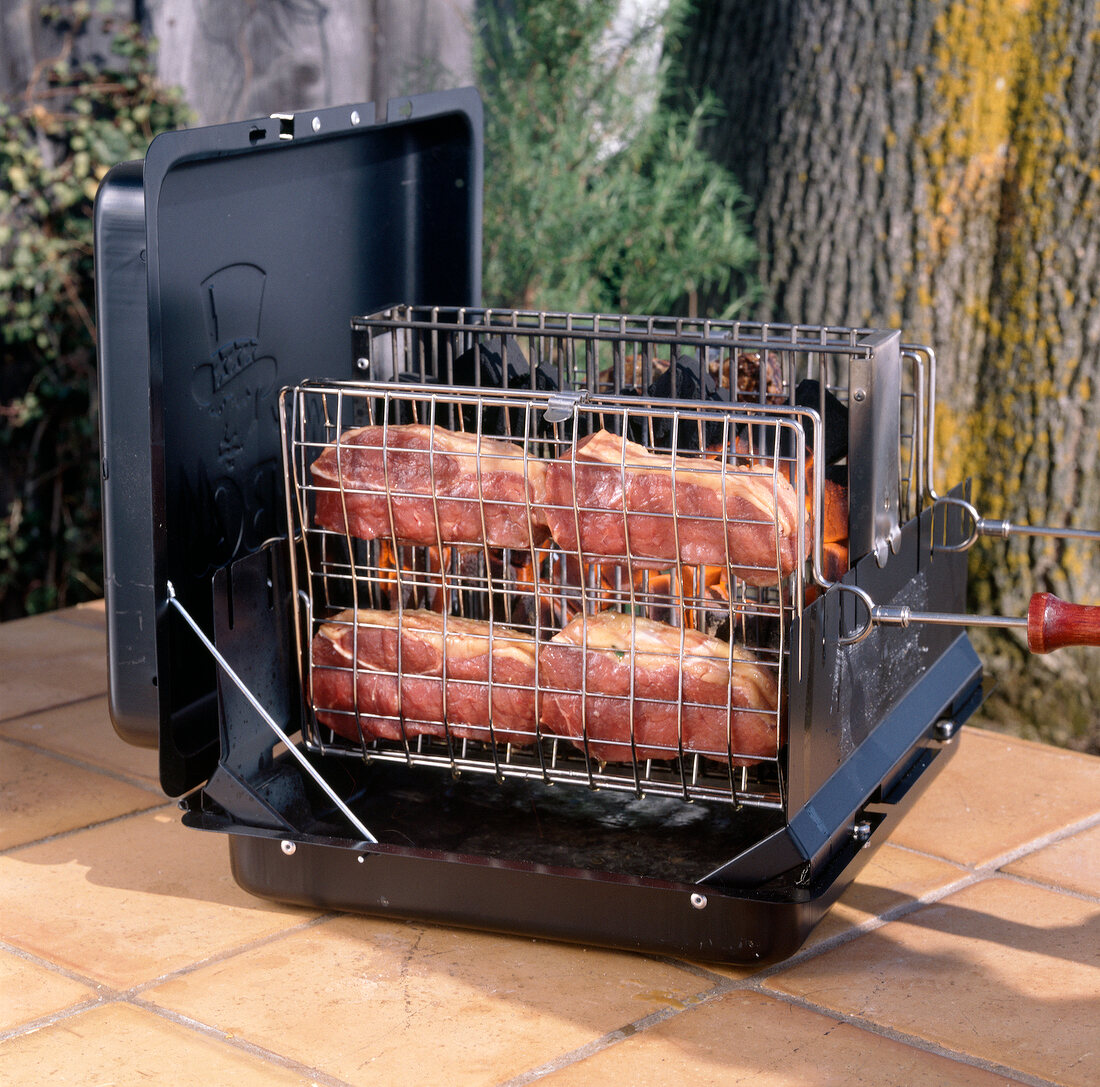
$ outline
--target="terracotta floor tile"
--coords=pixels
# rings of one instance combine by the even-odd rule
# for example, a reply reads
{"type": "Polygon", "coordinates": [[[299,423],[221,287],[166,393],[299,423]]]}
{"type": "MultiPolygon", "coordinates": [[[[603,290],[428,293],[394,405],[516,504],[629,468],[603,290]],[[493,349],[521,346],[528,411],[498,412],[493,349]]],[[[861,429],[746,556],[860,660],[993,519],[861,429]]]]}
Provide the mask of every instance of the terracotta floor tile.
{"type": "Polygon", "coordinates": [[[101,598],[97,600],[84,602],[68,608],[63,609],[50,614],[59,621],[86,626],[93,629],[105,630],[106,625],[105,614],[105,600],[101,598]]]}
{"type": "Polygon", "coordinates": [[[161,809],[16,850],[0,857],[0,938],[71,970],[123,989],[306,921],[315,913],[263,902],[238,888],[230,874],[225,837],[184,828],[173,809],[161,809]]]}
{"type": "Polygon", "coordinates": [[[236,1087],[259,1087],[310,1084],[310,1077],[169,1021],[154,1013],[125,1004],[109,1004],[90,1009],[37,1031],[10,1039],[0,1047],[0,1081],[12,1084],[48,1084],[52,1087],[85,1087],[109,1084],[113,1087],[190,1082],[209,1085],[232,1084],[236,1087]]]}
{"type": "Polygon", "coordinates": [[[49,1015],[57,1013],[96,996],[96,990],[9,952],[0,951],[0,1033],[49,1015]]]}
{"type": "Polygon", "coordinates": [[[156,750],[136,747],[125,742],[116,734],[110,721],[107,697],[100,696],[63,706],[36,711],[24,716],[0,722],[0,737],[22,741],[145,782],[159,791],[158,756],[156,750]]]}
{"type": "Polygon", "coordinates": [[[1001,878],[989,878],[814,959],[772,976],[766,984],[830,1009],[850,1014],[1023,1072],[1067,1084],[1093,1085],[1100,1081],[1100,1049],[1097,1045],[1097,996],[1100,991],[1100,908],[1079,898],[1001,878]]]}
{"type": "Polygon", "coordinates": [[[671,965],[637,956],[436,927],[342,916],[161,985],[145,994],[150,1000],[353,1083],[386,1084],[437,1083],[449,1085],[496,1084],[662,1008],[680,1007],[711,983],[671,965]]]}
{"type": "Polygon", "coordinates": [[[968,874],[968,869],[885,843],[873,855],[854,882],[831,909],[803,946],[810,947],[858,926],[892,909],[948,886],[968,874]]]}
{"type": "Polygon", "coordinates": [[[1003,871],[1069,890],[1100,897],[1100,824],[1090,829],[1068,837],[1024,857],[1006,866],[1003,871]]]}
{"type": "Polygon", "coordinates": [[[911,1047],[802,1008],[755,992],[732,992],[670,1018],[584,1060],[571,1064],[537,1082],[552,1087],[586,1087],[593,1084],[628,1084],[632,1087],[667,1087],[671,1084],[690,1084],[695,1087],[743,1084],[755,1087],[855,1087],[862,1084],[877,1087],[940,1087],[946,1083],[960,1087],[991,1087],[1008,1081],[989,1072],[911,1047]]]}
{"type": "Polygon", "coordinates": [[[940,776],[936,778],[890,836],[893,842],[965,864],[982,865],[1043,836],[1078,822],[1100,810],[1100,759],[966,727],[959,738],[960,748],[940,776]]]}
{"type": "Polygon", "coordinates": [[[65,759],[0,740],[0,849],[5,849],[122,815],[163,804],[163,798],[152,791],[79,766],[65,759]]]}
{"type": "Polygon", "coordinates": [[[0,719],[20,716],[35,710],[105,693],[107,689],[106,648],[101,616],[91,611],[85,613],[66,611],[30,617],[0,624],[0,719]]]}
{"type": "MultiPolygon", "coordinates": [[[[856,880],[826,914],[804,943],[803,948],[807,949],[854,929],[884,912],[946,887],[962,877],[972,875],[967,868],[884,843],[871,857],[856,880]]],[[[700,963],[704,968],[723,977],[741,980],[759,971],[759,967],[746,967],[716,963],[700,963]]]]}

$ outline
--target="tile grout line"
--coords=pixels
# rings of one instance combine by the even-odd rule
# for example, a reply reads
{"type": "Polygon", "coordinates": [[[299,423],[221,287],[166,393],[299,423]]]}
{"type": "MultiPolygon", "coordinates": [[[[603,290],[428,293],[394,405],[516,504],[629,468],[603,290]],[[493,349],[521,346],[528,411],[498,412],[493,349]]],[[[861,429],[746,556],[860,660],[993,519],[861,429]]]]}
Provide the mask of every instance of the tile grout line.
{"type": "Polygon", "coordinates": [[[275,1065],[307,1077],[321,1087],[355,1087],[347,1081],[331,1075],[313,1066],[306,1065],[295,1059],[242,1038],[225,1032],[201,1021],[141,999],[128,1001],[131,1005],[198,1034],[260,1059],[269,1064],[275,1065]]]}
{"type": "Polygon", "coordinates": [[[948,864],[965,872],[982,875],[994,872],[1000,868],[1100,825],[1100,810],[999,854],[987,861],[977,862],[960,861],[931,851],[889,841],[885,842],[893,848],[912,855],[948,864]]]}
{"type": "Polygon", "coordinates": [[[136,984],[120,992],[127,999],[140,997],[151,989],[185,977],[198,970],[223,963],[254,950],[276,943],[287,937],[298,934],[336,919],[343,915],[333,911],[327,911],[296,924],[199,959],[193,960],[185,965],[148,980],[136,984]]]}
{"type": "Polygon", "coordinates": [[[778,999],[785,1003],[849,1025],[875,1035],[903,1044],[909,1048],[933,1054],[967,1066],[976,1067],[992,1073],[1001,1075],[1032,1087],[1058,1087],[1057,1082],[1011,1066],[1005,1065],[959,1050],[952,1049],[942,1044],[854,1014],[841,1012],[805,998],[781,991],[752,986],[752,990],[766,997],[778,999]]]}
{"type": "MultiPolygon", "coordinates": [[[[99,633],[103,638],[105,651],[106,627],[105,609],[93,608],[85,609],[86,613],[104,617],[100,620],[90,623],[74,619],[69,612],[69,608],[63,608],[48,613],[50,619],[67,627],[88,630],[99,633]]],[[[78,609],[82,605],[73,605],[78,609]]]]}
{"type": "Polygon", "coordinates": [[[43,1016],[0,1033],[0,1045],[56,1025],[101,1007],[127,1006],[140,1010],[256,1058],[307,1077],[320,1087],[353,1087],[347,1082],[318,1069],[197,1020],[172,1011],[145,1000],[129,998],[125,991],[109,991],[86,999],[57,1012],[43,1016]]]}
{"type": "MultiPolygon", "coordinates": [[[[152,794],[163,800],[167,798],[159,787],[141,779],[129,776],[116,770],[95,765],[82,759],[24,739],[0,735],[0,744],[7,743],[33,753],[56,759],[75,768],[89,771],[152,794]]],[[[4,722],[0,722],[1,728],[4,722]]]]}
{"type": "Polygon", "coordinates": [[[967,734],[973,736],[979,742],[990,742],[1010,746],[1021,744],[1036,750],[1044,750],[1048,753],[1077,760],[1096,759],[1096,754],[1070,747],[1064,747],[1032,737],[1018,735],[977,723],[967,727],[966,733],[957,733],[957,736],[967,734]]]}
{"type": "MultiPolygon", "coordinates": [[[[83,702],[94,702],[106,698],[109,693],[106,689],[104,691],[87,695],[82,695],[70,701],[32,709],[11,717],[0,718],[0,728],[26,718],[30,718],[42,714],[48,713],[53,710],[73,708],[83,702]]],[[[119,742],[124,744],[127,742],[119,738],[119,742]]]]}
{"type": "Polygon", "coordinates": [[[754,975],[741,979],[725,979],[711,989],[695,995],[678,1008],[669,1006],[608,1032],[599,1038],[496,1085],[496,1087],[524,1087],[558,1071],[596,1055],[650,1029],[732,992],[743,991],[753,992],[766,999],[776,999],[836,1022],[841,1022],[916,1050],[928,1053],[959,1064],[998,1074],[1029,1087],[1058,1087],[1057,1083],[1018,1069],[946,1047],[938,1043],[853,1015],[839,1012],[805,999],[762,987],[763,975],[754,975]]]}
{"type": "MultiPolygon", "coordinates": [[[[52,710],[69,710],[83,702],[97,702],[101,699],[106,699],[109,693],[106,689],[98,693],[82,694],[78,698],[67,701],[40,707],[34,710],[28,710],[24,713],[19,713],[12,717],[0,717],[0,728],[18,721],[22,721],[24,717],[34,717],[41,713],[48,713],[52,710]]],[[[119,744],[126,744],[125,740],[119,737],[119,744]]],[[[134,746],[128,743],[128,747],[134,746]]]]}
{"type": "Polygon", "coordinates": [[[610,1032],[588,1044],[502,1083],[497,1087],[521,1087],[617,1044],[658,1024],[732,991],[753,991],[765,997],[778,997],[789,1003],[848,1022],[857,1027],[958,1062],[983,1068],[1035,1087],[1052,1087],[1052,1081],[943,1047],[868,1020],[848,1016],[764,986],[767,979],[855,940],[886,925],[941,902],[951,895],[990,879],[1010,879],[1092,902],[1094,898],[1071,890],[1000,872],[1000,867],[1089,829],[1100,821],[1100,814],[1095,814],[1008,851],[980,865],[961,865],[946,858],[905,847],[910,852],[950,863],[960,870],[960,877],[924,895],[909,899],[871,918],[811,947],[802,949],[782,962],[773,964],[740,979],[727,979],[700,966],[667,957],[660,959],[702,979],[721,979],[717,985],[686,1002],[683,1008],[667,1007],[610,1032]]]}
{"type": "Polygon", "coordinates": [[[53,973],[91,989],[95,995],[68,1007],[0,1032],[0,1043],[63,1021],[98,1005],[127,1004],[155,1010],[158,1006],[142,997],[148,990],[187,975],[199,969],[222,962],[316,926],[340,915],[328,912],[285,929],[247,942],[214,954],[158,976],[125,988],[120,988],[0,939],[0,950],[53,973]]]}
{"type": "Polygon", "coordinates": [[[38,707],[33,707],[16,713],[10,716],[0,716],[0,725],[9,723],[36,714],[47,713],[54,710],[67,709],[82,702],[109,696],[109,690],[105,687],[101,690],[94,691],[90,694],[81,694],[66,701],[54,702],[38,707]]]}
{"type": "Polygon", "coordinates": [[[1009,872],[999,871],[994,874],[996,878],[1009,881],[1023,885],[1064,895],[1071,898],[1094,905],[1100,905],[1100,895],[1061,886],[1033,877],[1009,872]]]}
{"type": "Polygon", "coordinates": [[[151,988],[177,979],[202,968],[232,959],[236,956],[278,941],[283,938],[309,929],[340,916],[336,913],[327,912],[318,916],[309,918],[290,927],[251,940],[200,959],[194,960],[183,966],[125,988],[119,988],[96,978],[64,966],[38,954],[0,940],[0,950],[7,951],[20,958],[103,993],[108,1000],[125,1001],[141,995],[151,988]]]}
{"type": "Polygon", "coordinates": [[[684,1001],[682,1007],[667,1006],[612,1030],[582,1046],[567,1052],[507,1080],[498,1082],[494,1087],[523,1087],[571,1065],[584,1060],[648,1030],[652,1027],[672,1019],[731,990],[735,987],[727,978],[721,983],[684,1001]]]}
{"type": "MultiPolygon", "coordinates": [[[[813,946],[803,948],[782,962],[770,965],[750,976],[755,979],[766,979],[809,960],[928,907],[942,902],[950,896],[987,880],[1006,880],[1032,886],[1093,904],[1100,901],[1096,896],[1031,878],[1001,871],[1001,865],[1040,850],[1061,839],[1054,836],[1053,842],[1040,839],[1034,849],[1025,849],[1017,854],[1006,854],[981,866],[962,870],[967,873],[949,883],[919,896],[909,898],[813,946]]],[[[1074,826],[1067,832],[1066,838],[1089,827],[1074,826]]],[[[1100,821],[1098,816],[1085,821],[1089,824],[1100,821]]]]}
{"type": "MultiPolygon", "coordinates": [[[[95,991],[115,992],[114,988],[103,982],[27,950],[0,938],[0,952],[4,952],[31,964],[37,966],[66,979],[83,985],[95,991]]],[[[0,1034],[1,1040],[4,1034],[0,1034]]]]}
{"type": "Polygon", "coordinates": [[[47,835],[26,842],[22,842],[0,849],[0,858],[14,856],[20,851],[66,839],[89,830],[104,828],[129,819],[137,818],[159,810],[179,812],[175,802],[167,801],[161,796],[161,801],[145,807],[81,825],[77,827],[47,835]]]}
{"type": "Polygon", "coordinates": [[[1100,810],[1092,814],[1039,837],[1015,849],[1007,851],[979,868],[998,869],[1032,854],[1042,849],[1092,829],[1100,824],[1100,810]]]}
{"type": "Polygon", "coordinates": [[[105,1006],[119,1002],[110,996],[96,995],[85,999],[58,1011],[52,1012],[0,1032],[0,1045],[51,1027],[101,1006],[105,1006]]]}

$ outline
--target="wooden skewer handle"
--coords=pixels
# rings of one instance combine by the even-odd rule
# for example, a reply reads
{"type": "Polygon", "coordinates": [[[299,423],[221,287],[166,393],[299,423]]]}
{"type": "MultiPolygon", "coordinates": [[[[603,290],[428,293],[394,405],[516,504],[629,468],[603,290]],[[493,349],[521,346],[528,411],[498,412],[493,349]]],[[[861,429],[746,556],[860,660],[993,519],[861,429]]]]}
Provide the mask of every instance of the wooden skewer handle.
{"type": "Polygon", "coordinates": [[[1028,611],[1028,646],[1033,653],[1046,653],[1063,647],[1077,645],[1100,646],[1100,606],[1071,604],[1049,593],[1042,592],[1032,595],[1028,611]]]}

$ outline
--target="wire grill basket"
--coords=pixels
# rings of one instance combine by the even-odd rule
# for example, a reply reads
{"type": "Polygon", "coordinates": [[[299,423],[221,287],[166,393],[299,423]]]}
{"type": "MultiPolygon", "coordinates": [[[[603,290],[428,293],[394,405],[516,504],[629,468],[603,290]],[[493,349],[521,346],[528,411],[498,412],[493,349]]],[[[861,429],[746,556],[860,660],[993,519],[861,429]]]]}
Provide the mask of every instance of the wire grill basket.
{"type": "MultiPolygon", "coordinates": [[[[846,478],[851,414],[874,388],[858,371],[870,332],[665,319],[402,309],[354,322],[361,382],[303,384],[285,392],[281,403],[302,688],[307,694],[306,743],[320,753],[651,794],[782,808],[786,693],[801,667],[789,635],[817,581],[824,583],[826,471],[846,478]]],[[[889,488],[896,517],[915,504],[922,461],[922,356],[909,349],[912,378],[906,389],[879,390],[899,421],[889,488]]]]}

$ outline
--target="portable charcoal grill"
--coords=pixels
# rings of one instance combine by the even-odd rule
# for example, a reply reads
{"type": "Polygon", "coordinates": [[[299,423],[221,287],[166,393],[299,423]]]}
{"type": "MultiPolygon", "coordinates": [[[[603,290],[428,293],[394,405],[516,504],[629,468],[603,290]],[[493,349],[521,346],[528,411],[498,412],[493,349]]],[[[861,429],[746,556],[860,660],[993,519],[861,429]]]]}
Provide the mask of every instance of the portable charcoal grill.
{"type": "MultiPolygon", "coordinates": [[[[935,355],[887,331],[675,319],[487,311],[474,308],[480,294],[482,112],[475,92],[391,101],[384,121],[365,105],[174,133],[157,138],[144,161],[116,166],[101,187],[95,222],[111,713],[125,740],[159,747],[162,788],[182,800],[187,825],[228,832],[233,873],[243,888],[278,900],[729,961],[777,960],[793,952],[953,749],[949,741],[981,701],[982,667],[963,629],[967,547],[980,527],[965,486],[936,497],[929,450],[935,355]],[[675,513],[621,514],[625,546],[601,543],[609,508],[577,483],[583,439],[601,433],[632,442],[668,465],[675,513]],[[538,502],[504,498],[487,484],[494,441],[527,481],[552,462],[566,465],[573,491],[557,508],[577,540],[457,541],[447,518],[472,511],[482,527],[501,504],[538,526],[538,502]],[[347,511],[363,496],[355,481],[321,479],[316,464],[327,451],[344,472],[361,427],[384,449],[411,425],[428,435],[417,483],[386,461],[374,536],[355,530],[347,511]],[[425,613],[441,624],[436,679],[419,669],[399,632],[392,657],[367,667],[357,655],[384,614],[408,630],[425,613]],[[676,501],[694,471],[727,495],[749,479],[774,515],[724,509],[709,526],[676,501]],[[705,665],[734,675],[748,651],[758,684],[776,697],[735,711],[734,680],[720,704],[699,705],[686,676],[705,665]],[[763,559],[726,544],[717,561],[680,554],[690,528],[732,541],[743,528],[768,545],[763,559]],[[327,704],[316,695],[328,681],[379,683],[397,700],[386,708],[327,704]],[[477,623],[490,664],[482,680],[450,679],[463,623],[477,623]],[[449,435],[468,440],[459,475],[476,485],[458,504],[441,482],[449,435]],[[629,723],[660,715],[669,725],[657,741],[630,727],[616,745],[598,730],[607,706],[629,723]],[[570,622],[581,631],[580,670],[571,680],[547,648],[570,622]],[[401,503],[419,504],[429,535],[411,544],[393,528],[401,503]],[[627,642],[594,652],[596,615],[625,616],[627,642]],[[319,662],[312,647],[324,631],[351,638],[346,663],[319,662]],[[674,669],[677,694],[654,697],[640,677],[643,663],[674,669]],[[554,696],[579,709],[580,731],[569,733],[542,712],[554,696]],[[642,527],[672,540],[675,560],[645,558],[642,527]],[[613,695],[597,687],[596,666],[605,659],[629,678],[613,695]],[[507,683],[501,662],[522,646],[531,679],[507,683]],[[506,696],[535,707],[520,725],[501,723],[506,696]],[[781,539],[774,508],[793,494],[789,540],[781,539]],[[830,494],[847,502],[840,531],[827,532],[830,494]],[[486,715],[475,728],[459,705],[471,693],[486,715]],[[419,689],[440,701],[436,716],[413,703],[419,689]],[[704,742],[693,729],[702,716],[719,725],[704,742]],[[703,635],[728,658],[689,648],[703,635]],[[646,623],[664,639],[656,650],[639,636],[646,623]],[[339,514],[322,525],[319,503],[339,514]]],[[[607,477],[625,486],[637,468],[622,442],[607,477]]]]}

